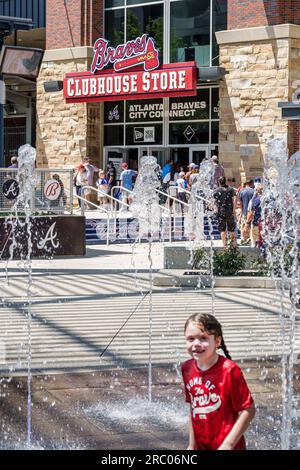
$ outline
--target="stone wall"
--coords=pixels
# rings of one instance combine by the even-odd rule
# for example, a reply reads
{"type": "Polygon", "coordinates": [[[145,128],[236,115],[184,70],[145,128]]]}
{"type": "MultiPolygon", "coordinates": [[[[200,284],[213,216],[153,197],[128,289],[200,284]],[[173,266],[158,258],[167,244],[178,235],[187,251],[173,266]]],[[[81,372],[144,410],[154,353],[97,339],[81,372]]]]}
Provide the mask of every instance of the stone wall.
{"type": "Polygon", "coordinates": [[[100,162],[102,149],[100,120],[101,116],[101,105],[97,103],[86,103],[66,104],[63,95],[63,91],[47,93],[44,90],[44,81],[63,80],[66,73],[77,71],[84,71],[88,70],[90,59],[92,53],[91,48],[76,48],[56,51],[46,51],[43,62],[37,82],[37,166],[57,168],[58,167],[72,168],[81,161],[84,156],[91,156],[94,162],[99,166],[100,162]]]}
{"type": "Polygon", "coordinates": [[[291,39],[290,35],[300,35],[300,26],[293,26],[292,32],[287,24],[287,28],[273,29],[273,36],[267,30],[265,34],[258,28],[243,30],[239,36],[226,32],[222,32],[219,38],[220,48],[220,65],[226,69],[227,73],[220,85],[220,128],[219,149],[220,159],[225,168],[227,177],[236,184],[245,180],[262,174],[267,141],[273,137],[280,137],[286,140],[291,150],[293,145],[292,126],[281,118],[281,110],[278,106],[278,102],[286,102],[291,98],[292,92],[291,84],[300,76],[300,39],[291,39]]]}

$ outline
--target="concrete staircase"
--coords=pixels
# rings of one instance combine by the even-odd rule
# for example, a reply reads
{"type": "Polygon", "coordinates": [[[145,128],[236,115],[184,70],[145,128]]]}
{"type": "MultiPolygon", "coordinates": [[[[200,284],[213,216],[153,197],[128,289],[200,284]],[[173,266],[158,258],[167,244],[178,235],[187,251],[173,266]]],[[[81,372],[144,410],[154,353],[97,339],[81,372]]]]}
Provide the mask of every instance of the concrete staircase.
{"type": "MultiPolygon", "coordinates": [[[[137,235],[138,221],[132,218],[122,216],[110,221],[110,243],[131,243],[135,241],[137,235]]],[[[86,227],[85,232],[87,245],[98,244],[102,244],[106,243],[107,237],[107,218],[86,219],[86,227]]],[[[172,217],[172,241],[188,240],[184,230],[184,219],[180,216],[172,217]]],[[[157,240],[169,241],[169,218],[167,218],[162,220],[162,228],[161,233],[156,236],[157,240]]],[[[213,229],[212,236],[214,240],[220,240],[220,233],[218,229],[218,223],[216,219],[212,219],[212,226],[213,229]]],[[[207,217],[205,217],[204,226],[205,238],[210,241],[210,230],[207,217]]]]}

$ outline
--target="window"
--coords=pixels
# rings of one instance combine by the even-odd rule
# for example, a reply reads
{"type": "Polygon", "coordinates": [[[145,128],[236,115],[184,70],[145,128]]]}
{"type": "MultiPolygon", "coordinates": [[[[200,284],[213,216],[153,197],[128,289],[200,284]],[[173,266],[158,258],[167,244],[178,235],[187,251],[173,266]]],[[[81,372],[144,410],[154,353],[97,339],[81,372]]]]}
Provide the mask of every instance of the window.
{"type": "Polygon", "coordinates": [[[163,9],[163,4],[156,5],[151,5],[132,8],[127,8],[126,25],[126,41],[131,40],[146,33],[153,38],[154,38],[156,46],[159,49],[160,63],[163,64],[163,42],[164,44],[163,36],[164,32],[163,9]]]}
{"type": "Polygon", "coordinates": [[[125,43],[124,42],[124,9],[120,9],[116,10],[105,11],[105,39],[109,40],[111,45],[115,47],[119,44],[125,43]]]}
{"type": "Polygon", "coordinates": [[[170,124],[170,136],[169,138],[170,144],[175,144],[179,145],[186,144],[184,145],[197,144],[209,144],[209,122],[193,122],[191,123],[178,123],[170,124]]]}
{"type": "Polygon", "coordinates": [[[182,1],[171,2],[170,7],[170,62],[180,62],[188,60],[196,60],[199,66],[210,66],[210,0],[182,0],[182,1]]]}
{"type": "Polygon", "coordinates": [[[215,32],[222,31],[227,29],[227,0],[213,0],[212,24],[213,31],[212,44],[212,66],[219,64],[219,48],[215,36],[215,32]]]}
{"type": "Polygon", "coordinates": [[[162,145],[162,138],[163,128],[162,124],[155,124],[149,123],[151,124],[146,124],[126,125],[126,145],[162,145]]]}
{"type": "Polygon", "coordinates": [[[123,6],[125,5],[125,0],[105,0],[105,8],[109,8],[123,6]]]}
{"type": "Polygon", "coordinates": [[[105,125],[104,128],[104,145],[107,146],[123,146],[124,144],[124,126],[122,125],[105,125]]]}

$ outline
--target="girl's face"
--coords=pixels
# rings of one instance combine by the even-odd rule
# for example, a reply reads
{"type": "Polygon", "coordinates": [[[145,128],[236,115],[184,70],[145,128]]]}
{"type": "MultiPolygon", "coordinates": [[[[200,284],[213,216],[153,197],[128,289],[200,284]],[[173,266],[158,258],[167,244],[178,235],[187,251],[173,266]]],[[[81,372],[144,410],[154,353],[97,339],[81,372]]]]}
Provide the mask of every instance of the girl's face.
{"type": "Polygon", "coordinates": [[[187,327],[185,333],[186,343],[187,347],[187,351],[196,361],[200,363],[204,363],[208,362],[215,357],[216,353],[216,349],[220,346],[221,342],[221,337],[217,337],[213,334],[209,334],[204,328],[203,324],[200,323],[190,322],[187,327]]]}

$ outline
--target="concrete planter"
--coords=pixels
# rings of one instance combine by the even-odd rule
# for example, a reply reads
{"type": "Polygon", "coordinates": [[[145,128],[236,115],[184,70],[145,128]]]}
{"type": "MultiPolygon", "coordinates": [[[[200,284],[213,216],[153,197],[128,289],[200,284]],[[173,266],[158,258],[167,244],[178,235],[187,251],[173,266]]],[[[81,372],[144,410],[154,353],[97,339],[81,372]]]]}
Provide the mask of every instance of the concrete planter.
{"type": "MultiPolygon", "coordinates": [[[[164,269],[187,269],[191,268],[189,261],[191,257],[191,253],[189,248],[185,246],[172,244],[174,245],[168,245],[164,247],[164,269]]],[[[239,246],[240,253],[246,257],[245,269],[250,269],[254,261],[258,260],[260,256],[260,250],[257,248],[253,248],[249,246],[239,246]]],[[[221,251],[225,248],[221,247],[214,247],[213,250],[216,251],[221,251]]],[[[204,250],[210,255],[210,247],[204,247],[204,250]]]]}
{"type": "MultiPolygon", "coordinates": [[[[171,287],[194,287],[207,288],[211,287],[212,280],[209,274],[197,274],[196,270],[194,275],[191,270],[172,269],[172,270],[164,269],[166,270],[160,270],[154,277],[154,286],[171,287]],[[185,274],[186,272],[190,272],[190,274],[185,274]]],[[[254,288],[274,288],[275,286],[274,282],[270,277],[254,276],[241,275],[243,276],[214,276],[215,283],[215,287],[254,288]]]]}

